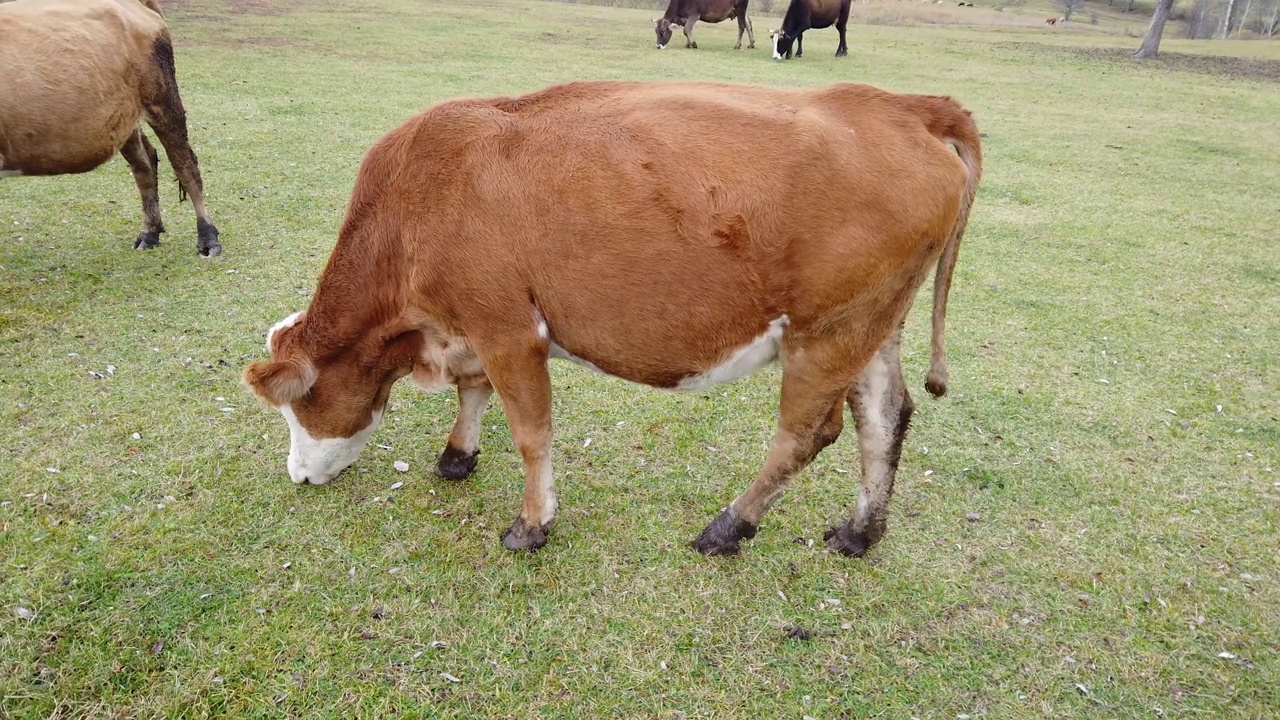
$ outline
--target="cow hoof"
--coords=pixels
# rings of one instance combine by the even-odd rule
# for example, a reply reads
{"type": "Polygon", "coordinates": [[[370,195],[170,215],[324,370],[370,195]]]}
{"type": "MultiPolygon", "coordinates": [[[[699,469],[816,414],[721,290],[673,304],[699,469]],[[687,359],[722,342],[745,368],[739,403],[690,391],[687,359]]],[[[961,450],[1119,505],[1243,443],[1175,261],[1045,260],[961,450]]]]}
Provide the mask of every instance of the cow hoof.
{"type": "Polygon", "coordinates": [[[218,239],[218,231],[214,225],[200,218],[197,219],[198,241],[197,249],[200,256],[209,258],[220,256],[222,249],[218,239]]]}
{"type": "Polygon", "coordinates": [[[145,231],[138,235],[133,246],[133,250],[149,250],[157,247],[160,243],[159,232],[145,231]]]}
{"type": "Polygon", "coordinates": [[[477,466],[479,451],[478,449],[470,453],[458,449],[451,445],[447,445],[440,456],[434,470],[435,474],[445,479],[453,481],[462,481],[467,479],[473,472],[477,466]]]}
{"type": "Polygon", "coordinates": [[[502,537],[502,543],[506,549],[513,552],[526,551],[536,551],[547,543],[548,526],[535,526],[527,524],[522,517],[518,517],[502,537]]]}
{"type": "Polygon", "coordinates": [[[832,527],[824,533],[823,538],[828,549],[848,557],[862,558],[871,547],[876,541],[871,539],[868,533],[850,531],[847,524],[832,527]]]}
{"type": "Polygon", "coordinates": [[[946,394],[947,390],[947,381],[944,373],[936,376],[931,372],[926,379],[925,386],[928,392],[936,398],[940,398],[946,394]]]}
{"type": "Polygon", "coordinates": [[[747,49],[755,49],[755,47],[754,43],[750,43],[752,44],[749,44],[747,49]]]}
{"type": "Polygon", "coordinates": [[[835,53],[835,57],[843,57],[847,56],[847,51],[838,51],[835,53]]]}
{"type": "Polygon", "coordinates": [[[712,521],[692,543],[693,549],[702,554],[711,556],[726,555],[737,555],[740,551],[740,540],[753,538],[758,530],[757,526],[736,517],[730,510],[726,509],[712,521]]]}

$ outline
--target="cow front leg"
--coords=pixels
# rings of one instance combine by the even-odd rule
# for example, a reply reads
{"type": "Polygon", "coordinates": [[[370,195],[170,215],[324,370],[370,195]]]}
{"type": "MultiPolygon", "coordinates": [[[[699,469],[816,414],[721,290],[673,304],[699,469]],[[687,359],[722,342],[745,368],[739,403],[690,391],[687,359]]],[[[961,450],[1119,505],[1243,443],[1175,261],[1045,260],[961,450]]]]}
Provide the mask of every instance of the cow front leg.
{"type": "Polygon", "coordinates": [[[794,475],[808,465],[819,452],[837,439],[842,430],[844,398],[860,363],[866,359],[853,356],[836,346],[823,348],[810,345],[788,354],[784,362],[779,423],[772,450],[764,467],[751,486],[705,528],[693,544],[694,550],[709,555],[731,555],[740,552],[740,541],[754,536],[762,518],[794,475]]]}
{"type": "Polygon", "coordinates": [[[686,22],[684,26],[684,33],[686,37],[686,48],[697,49],[697,44],[693,39],[693,31],[697,21],[697,17],[691,17],[686,22]]]}
{"type": "Polygon", "coordinates": [[[554,519],[557,503],[552,474],[551,451],[552,426],[551,417],[551,385],[547,366],[548,346],[546,339],[530,338],[511,347],[509,339],[498,349],[477,344],[476,349],[492,387],[496,390],[508,421],[514,442],[522,456],[526,481],[522,509],[510,527],[502,536],[503,546],[512,551],[535,550],[546,544],[547,534],[554,519]]]}
{"type": "Polygon", "coordinates": [[[455,423],[436,465],[435,472],[440,477],[455,481],[463,481],[472,474],[477,464],[480,452],[479,441],[482,419],[493,389],[487,379],[466,383],[460,382],[457,388],[459,408],[455,423]]]}
{"type": "MultiPolygon", "coordinates": [[[[750,17],[744,14],[746,21],[746,28],[749,40],[748,49],[755,49],[755,41],[752,23],[750,17]]],[[[739,37],[739,42],[741,41],[741,37],[739,37]]]]}
{"type": "Polygon", "coordinates": [[[797,35],[796,41],[797,47],[797,51],[795,56],[798,60],[802,56],[803,52],[803,31],[797,35]]]}
{"type": "Polygon", "coordinates": [[[887,507],[892,493],[902,447],[913,410],[913,404],[902,376],[900,357],[900,329],[888,339],[863,371],[859,380],[849,394],[848,401],[856,422],[859,439],[863,475],[861,487],[852,517],[846,524],[832,528],[823,536],[828,548],[848,556],[861,557],[885,535],[887,507]]]}
{"type": "Polygon", "coordinates": [[[847,55],[846,29],[849,11],[849,3],[843,5],[837,20],[836,26],[839,37],[839,44],[834,57],[842,57],[847,55]]]}
{"type": "Polygon", "coordinates": [[[161,217],[158,193],[158,156],[139,126],[121,148],[120,153],[128,163],[141,196],[143,215],[143,230],[137,237],[132,247],[136,250],[148,250],[160,245],[160,234],[165,232],[161,217]]]}

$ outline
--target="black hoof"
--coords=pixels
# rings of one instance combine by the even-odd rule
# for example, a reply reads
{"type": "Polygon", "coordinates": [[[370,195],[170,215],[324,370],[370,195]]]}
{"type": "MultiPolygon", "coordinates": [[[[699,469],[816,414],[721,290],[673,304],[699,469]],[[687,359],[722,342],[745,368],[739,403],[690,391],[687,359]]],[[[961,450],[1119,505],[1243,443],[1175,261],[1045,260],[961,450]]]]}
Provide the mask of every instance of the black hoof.
{"type": "Polygon", "coordinates": [[[863,557],[879,538],[872,538],[867,532],[852,532],[847,525],[834,526],[824,533],[823,538],[828,549],[839,553],[845,556],[859,558],[863,557]]]}
{"type": "Polygon", "coordinates": [[[549,529],[547,526],[533,526],[526,523],[522,518],[518,517],[511,526],[502,536],[502,543],[506,549],[513,552],[526,551],[535,551],[547,544],[547,533],[549,529]]]}
{"type": "Polygon", "coordinates": [[[755,49],[755,47],[754,43],[750,44],[749,44],[747,49],[755,49]]]}
{"type": "Polygon", "coordinates": [[[133,246],[133,250],[149,250],[157,247],[160,243],[160,231],[144,231],[138,235],[133,246]]]}
{"type": "Polygon", "coordinates": [[[753,538],[758,530],[757,526],[736,517],[730,510],[726,509],[712,521],[692,543],[693,549],[702,554],[714,556],[721,555],[737,555],[740,551],[740,540],[753,538]]]}
{"type": "Polygon", "coordinates": [[[835,57],[843,57],[847,56],[847,51],[840,50],[835,53],[835,57]]]}
{"type": "Polygon", "coordinates": [[[440,456],[434,470],[435,474],[445,479],[453,481],[461,481],[467,479],[473,472],[477,465],[479,453],[478,449],[470,453],[458,449],[448,444],[440,456]]]}
{"type": "Polygon", "coordinates": [[[219,256],[222,250],[221,246],[218,240],[218,231],[214,225],[200,218],[197,219],[198,241],[197,249],[200,256],[208,258],[219,256]]]}

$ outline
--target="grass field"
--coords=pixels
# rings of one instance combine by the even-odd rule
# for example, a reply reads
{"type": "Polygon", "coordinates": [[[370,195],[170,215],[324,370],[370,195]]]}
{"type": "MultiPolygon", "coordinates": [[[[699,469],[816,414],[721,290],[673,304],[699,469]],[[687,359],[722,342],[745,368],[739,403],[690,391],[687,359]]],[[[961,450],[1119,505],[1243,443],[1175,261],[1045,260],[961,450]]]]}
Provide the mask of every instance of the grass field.
{"type": "Polygon", "coordinates": [[[653,50],[649,12],[537,2],[188,1],[167,5],[190,125],[225,254],[212,262],[196,259],[194,218],[163,168],[164,245],[145,255],[128,249],[141,223],[136,189],[121,159],[87,176],[0,181],[0,717],[41,717],[842,718],[1275,717],[1280,711],[1280,87],[1279,43],[1165,43],[1160,60],[1138,64],[1123,55],[1138,42],[1114,35],[1007,28],[850,26],[850,57],[834,60],[835,32],[812,32],[804,59],[772,63],[762,18],[756,50],[735,52],[729,27],[699,27],[700,50],[653,50]],[[906,371],[919,407],[904,453],[887,539],[862,561],[821,552],[821,530],[850,513],[859,458],[851,431],[800,476],[739,558],[705,559],[686,544],[751,478],[764,458],[775,415],[777,371],[704,393],[673,396],[555,364],[556,467],[562,507],[550,544],[536,555],[509,555],[497,540],[520,506],[521,468],[495,401],[486,418],[480,469],[465,485],[430,476],[457,401],[397,387],[389,416],[356,466],[326,488],[296,488],[285,475],[286,425],[238,384],[242,366],[263,356],[264,329],[304,305],[331,248],[360,157],[373,140],[424,106],[450,97],[520,92],[574,78],[708,79],[790,86],[858,80],[895,90],[951,94],[973,110],[985,136],[986,174],[961,256],[948,327],[953,394],[935,402],[924,393],[929,303],[922,297],[907,326],[906,371]]]}

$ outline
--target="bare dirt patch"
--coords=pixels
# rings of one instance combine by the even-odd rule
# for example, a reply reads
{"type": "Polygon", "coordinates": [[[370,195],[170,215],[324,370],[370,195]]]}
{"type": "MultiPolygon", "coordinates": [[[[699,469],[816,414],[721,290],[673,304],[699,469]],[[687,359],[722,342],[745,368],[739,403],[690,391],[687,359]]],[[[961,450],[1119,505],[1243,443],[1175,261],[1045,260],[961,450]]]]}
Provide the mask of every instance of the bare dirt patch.
{"type": "Polygon", "coordinates": [[[1054,47],[1024,42],[998,43],[1002,46],[1033,53],[1056,52],[1091,61],[1135,67],[1141,67],[1167,71],[1184,72],[1237,79],[1280,82],[1280,61],[1264,59],[1162,52],[1155,58],[1140,60],[1132,57],[1133,48],[1054,47]]]}

